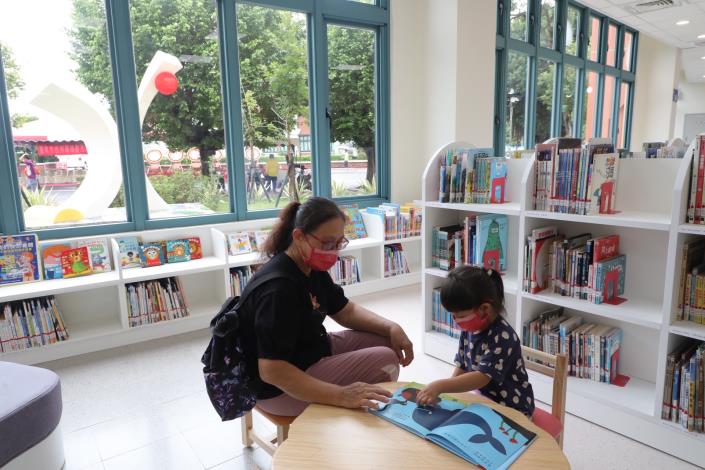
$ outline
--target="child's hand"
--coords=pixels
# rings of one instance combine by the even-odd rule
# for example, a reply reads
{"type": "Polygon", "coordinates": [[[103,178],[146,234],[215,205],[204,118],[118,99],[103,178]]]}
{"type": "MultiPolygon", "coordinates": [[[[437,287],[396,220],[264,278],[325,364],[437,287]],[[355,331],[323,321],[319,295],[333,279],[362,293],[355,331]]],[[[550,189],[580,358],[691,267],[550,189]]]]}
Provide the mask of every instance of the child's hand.
{"type": "Polygon", "coordinates": [[[440,381],[434,381],[427,385],[425,388],[418,392],[416,401],[419,406],[423,406],[434,405],[440,401],[439,395],[442,391],[440,385],[440,381]]]}

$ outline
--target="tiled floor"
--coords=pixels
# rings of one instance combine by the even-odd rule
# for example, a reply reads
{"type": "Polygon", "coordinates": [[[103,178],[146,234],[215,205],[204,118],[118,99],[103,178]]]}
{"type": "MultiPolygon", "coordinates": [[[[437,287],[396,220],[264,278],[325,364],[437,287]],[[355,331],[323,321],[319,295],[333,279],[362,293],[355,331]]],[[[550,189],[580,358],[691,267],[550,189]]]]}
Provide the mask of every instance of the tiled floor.
{"type": "MultiPolygon", "coordinates": [[[[67,461],[66,470],[210,470],[267,469],[271,463],[268,455],[261,450],[244,449],[241,444],[239,422],[221,423],[205,395],[199,359],[208,341],[207,331],[200,332],[44,364],[61,375],[64,402],[63,425],[67,461]]],[[[683,470],[697,468],[677,459],[573,416],[567,416],[565,451],[573,469],[654,469],[683,470]]],[[[357,299],[361,304],[400,323],[417,346],[421,344],[420,288],[413,286],[357,299]]],[[[402,371],[400,379],[424,382],[448,375],[451,366],[424,355],[419,348],[414,363],[402,371]]],[[[255,426],[266,426],[270,424],[257,420],[255,426]]]]}

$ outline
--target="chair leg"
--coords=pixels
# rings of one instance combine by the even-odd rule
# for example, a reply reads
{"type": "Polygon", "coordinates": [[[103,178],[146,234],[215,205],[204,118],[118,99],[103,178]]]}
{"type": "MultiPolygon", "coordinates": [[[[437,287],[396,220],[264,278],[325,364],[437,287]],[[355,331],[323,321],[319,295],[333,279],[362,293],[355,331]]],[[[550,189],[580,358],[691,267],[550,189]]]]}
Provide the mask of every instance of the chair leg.
{"type": "Polygon", "coordinates": [[[278,447],[279,446],[288,438],[289,426],[290,425],[284,425],[282,426],[277,426],[277,437],[276,441],[278,447]]]}
{"type": "Polygon", "coordinates": [[[559,435],[557,440],[560,448],[563,449],[563,440],[564,432],[562,431],[559,435]]]}
{"type": "Polygon", "coordinates": [[[251,447],[253,444],[253,440],[251,435],[253,428],[253,421],[252,412],[249,412],[241,417],[241,426],[242,442],[245,447],[251,447]]]}

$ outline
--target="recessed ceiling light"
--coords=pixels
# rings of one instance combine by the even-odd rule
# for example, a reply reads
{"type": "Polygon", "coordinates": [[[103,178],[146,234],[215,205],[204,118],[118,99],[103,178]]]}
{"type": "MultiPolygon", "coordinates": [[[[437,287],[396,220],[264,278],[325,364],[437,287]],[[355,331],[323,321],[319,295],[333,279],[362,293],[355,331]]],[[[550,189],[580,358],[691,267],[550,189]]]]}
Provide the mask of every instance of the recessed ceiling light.
{"type": "Polygon", "coordinates": [[[705,39],[705,34],[700,34],[699,36],[698,34],[698,39],[705,39]]]}
{"type": "Polygon", "coordinates": [[[705,60],[705,56],[704,56],[700,58],[703,60],[705,60]]]}
{"type": "Polygon", "coordinates": [[[681,20],[676,22],[676,25],[681,26],[687,25],[691,22],[688,20],[681,20]]]}

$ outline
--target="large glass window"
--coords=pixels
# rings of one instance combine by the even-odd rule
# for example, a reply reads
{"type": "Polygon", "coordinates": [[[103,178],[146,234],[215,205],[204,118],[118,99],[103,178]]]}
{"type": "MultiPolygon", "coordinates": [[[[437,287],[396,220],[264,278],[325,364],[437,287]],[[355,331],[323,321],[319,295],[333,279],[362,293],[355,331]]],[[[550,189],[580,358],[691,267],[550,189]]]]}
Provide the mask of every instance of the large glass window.
{"type": "Polygon", "coordinates": [[[564,66],[562,93],[561,130],[561,136],[573,136],[576,113],[576,108],[578,101],[578,96],[577,83],[578,72],[576,68],[569,65],[564,66]]]}
{"type": "Polygon", "coordinates": [[[332,192],[334,197],[341,197],[359,195],[364,196],[376,194],[376,159],[377,145],[376,141],[375,82],[375,34],[374,30],[335,25],[328,25],[328,63],[329,113],[331,136],[330,144],[332,192]]]}
{"type": "Polygon", "coordinates": [[[587,58],[592,61],[596,62],[599,61],[599,50],[601,35],[601,19],[591,15],[589,18],[588,26],[587,49],[587,58]]]}
{"type": "Polygon", "coordinates": [[[528,0],[510,0],[511,7],[510,14],[510,38],[526,41],[528,32],[527,24],[528,6],[528,0]]]}
{"type": "Polygon", "coordinates": [[[595,137],[595,129],[598,106],[598,97],[599,75],[597,72],[589,71],[586,74],[583,105],[582,128],[582,136],[585,138],[595,137]]]}
{"type": "Polygon", "coordinates": [[[306,16],[301,13],[246,4],[237,4],[242,108],[243,138],[245,149],[244,165],[248,210],[259,210],[281,207],[292,200],[306,200],[312,193],[312,164],[310,146],[311,140],[308,81],[307,30],[306,16]],[[276,145],[279,151],[265,155],[260,149],[276,145]],[[302,150],[302,138],[308,138],[308,152],[302,150]]]}
{"type": "Polygon", "coordinates": [[[540,45],[543,47],[554,49],[556,42],[556,37],[555,33],[556,29],[556,14],[557,10],[556,5],[556,0],[541,0],[540,45]]]}
{"type": "Polygon", "coordinates": [[[506,106],[505,139],[507,152],[524,149],[526,148],[525,133],[527,89],[527,82],[529,62],[528,56],[510,50],[508,60],[508,68],[506,106]]]}
{"type": "Polygon", "coordinates": [[[227,167],[215,154],[224,150],[224,130],[220,78],[217,15],[215,3],[209,0],[199,0],[188,2],[174,2],[170,0],[130,0],[130,11],[141,123],[150,218],[169,218],[230,211],[226,185],[227,167]]]}
{"type": "Polygon", "coordinates": [[[573,6],[569,6],[567,14],[567,22],[565,30],[565,43],[566,53],[573,55],[578,55],[579,40],[581,27],[581,20],[582,16],[580,10],[573,6]]]}
{"type": "Polygon", "coordinates": [[[0,51],[7,81],[14,153],[10,156],[19,180],[19,199],[27,230],[127,221],[124,200],[121,196],[122,168],[115,115],[112,74],[108,46],[105,9],[102,2],[61,0],[20,0],[3,2],[0,17],[0,51]]]}
{"type": "MultiPolygon", "coordinates": [[[[567,136],[585,139],[595,137],[618,138],[616,145],[628,146],[630,138],[631,101],[627,98],[634,85],[636,64],[633,57],[638,34],[618,22],[572,0],[538,0],[524,3],[515,2],[511,3],[511,16],[498,24],[496,91],[501,94],[495,101],[495,126],[494,143],[496,151],[515,156],[520,149],[529,148],[550,138],[567,136]],[[526,24],[519,19],[532,18],[524,43],[516,41],[526,31],[518,26],[526,24]]],[[[498,0],[498,14],[507,2],[498,0]]]]}
{"type": "Polygon", "coordinates": [[[617,67],[618,47],[617,49],[618,35],[618,29],[616,25],[610,24],[608,28],[607,45],[607,65],[613,67],[617,67]]]}
{"type": "Polygon", "coordinates": [[[628,115],[628,106],[631,89],[631,84],[628,82],[622,82],[620,86],[620,98],[618,112],[618,129],[616,145],[620,148],[628,148],[628,143],[626,140],[626,131],[628,115]]]}
{"type": "Polygon", "coordinates": [[[605,75],[604,79],[602,112],[601,129],[600,137],[607,138],[611,138],[612,136],[614,104],[616,80],[614,76],[609,75],[605,75]]]}
{"type": "Polygon", "coordinates": [[[551,137],[551,128],[555,81],[557,68],[556,63],[543,59],[539,59],[537,69],[536,113],[535,122],[536,129],[535,138],[535,142],[539,143],[544,141],[551,137]]]}

